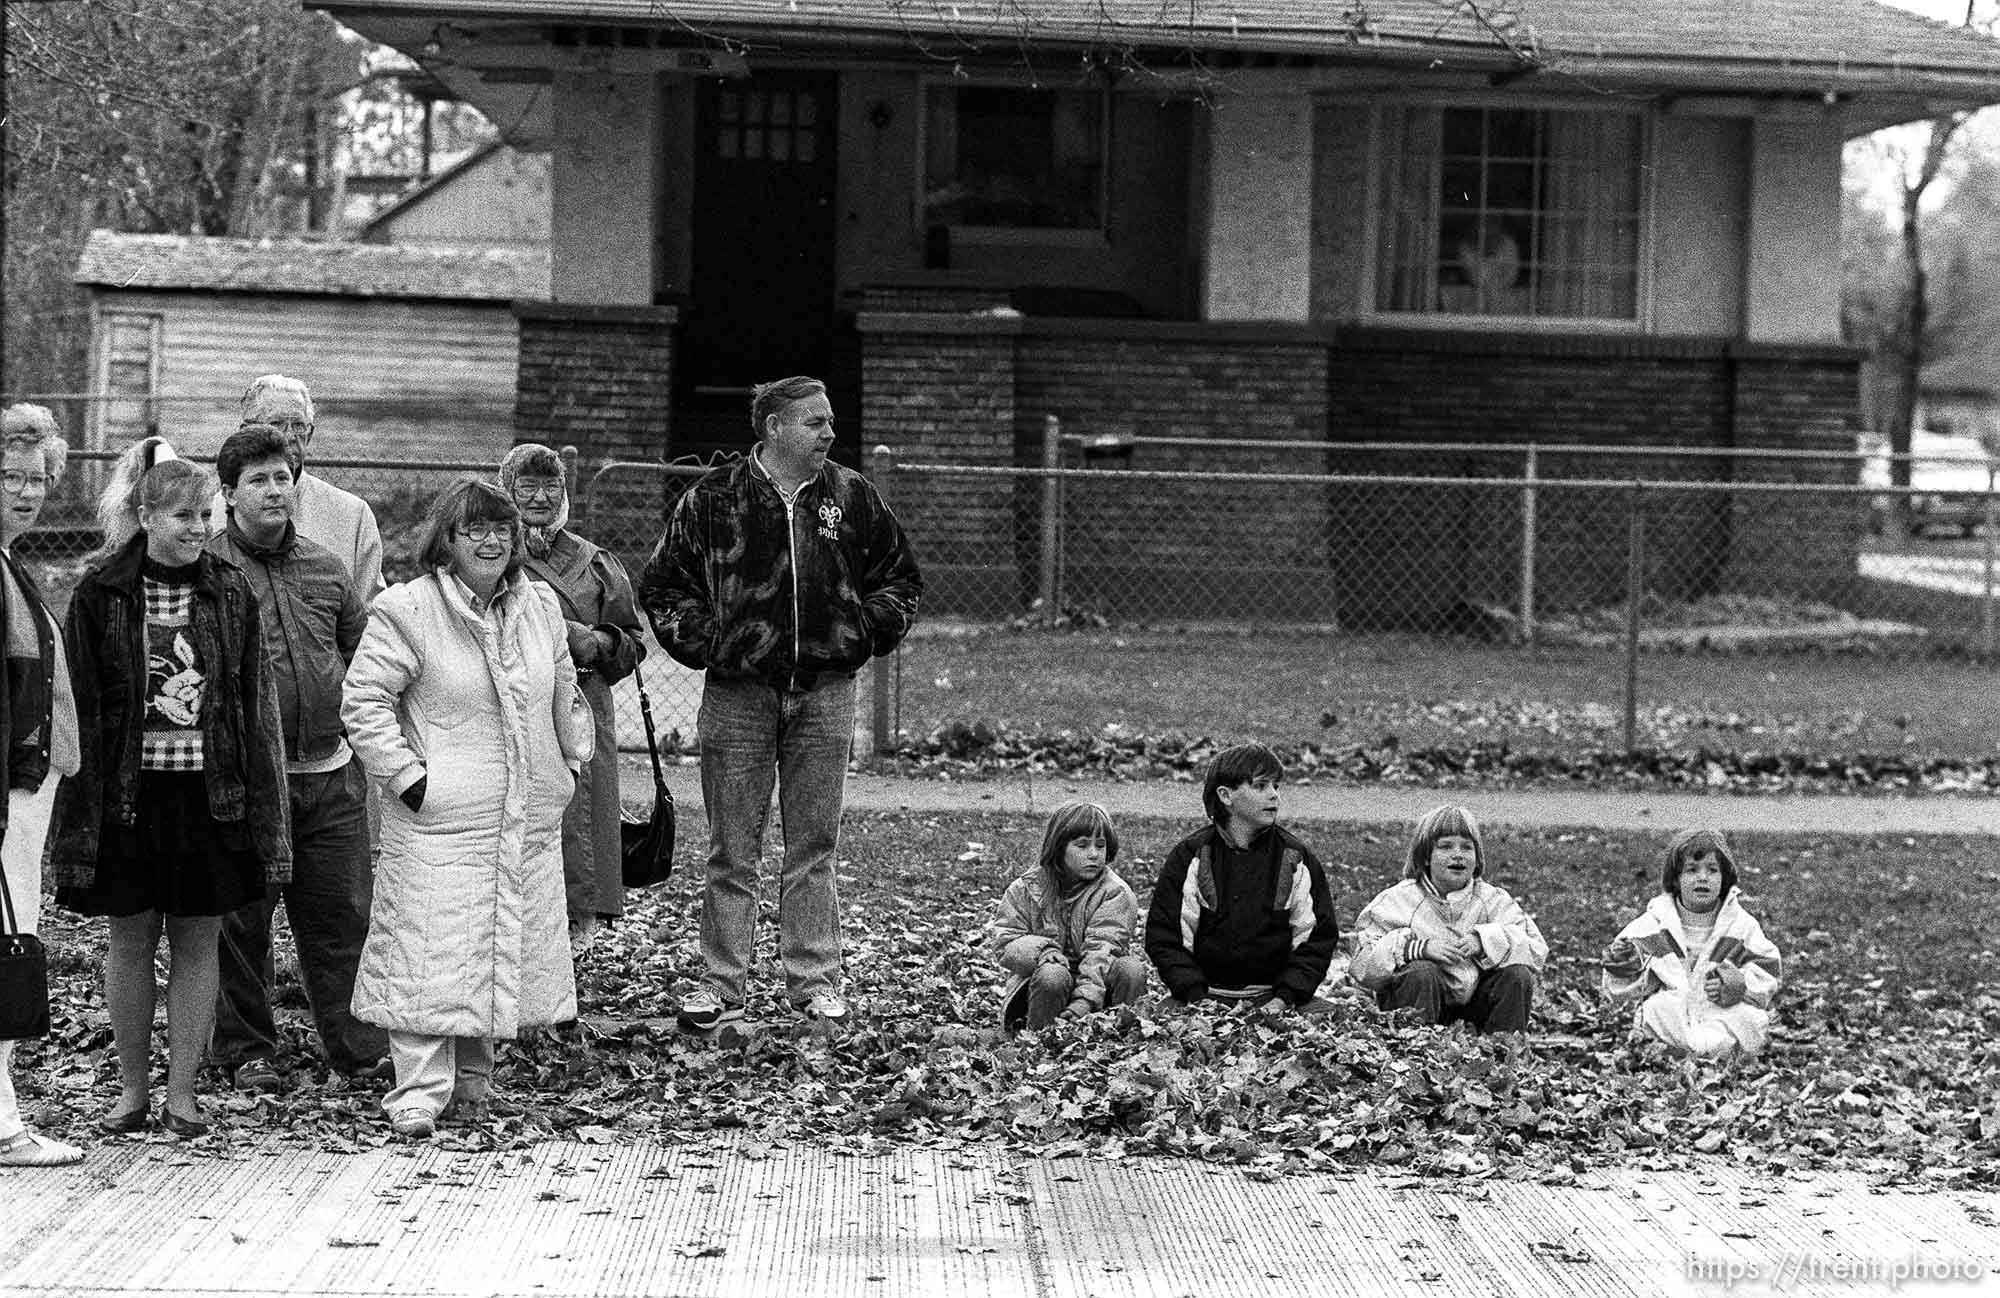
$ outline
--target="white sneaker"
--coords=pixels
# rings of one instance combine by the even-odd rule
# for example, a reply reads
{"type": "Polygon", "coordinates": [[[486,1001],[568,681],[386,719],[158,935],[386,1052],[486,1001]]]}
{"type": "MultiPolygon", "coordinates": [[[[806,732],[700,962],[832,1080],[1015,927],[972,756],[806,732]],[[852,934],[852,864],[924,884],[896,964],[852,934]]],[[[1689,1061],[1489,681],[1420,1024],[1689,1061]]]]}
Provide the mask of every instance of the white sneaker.
{"type": "Polygon", "coordinates": [[[690,1031],[710,1031],[726,1023],[742,1021],[745,1009],[740,1003],[734,1004],[725,1002],[718,993],[706,986],[682,999],[677,1014],[677,1022],[682,1029],[690,1031]]]}
{"type": "Polygon", "coordinates": [[[802,1011],[809,1018],[835,1023],[845,1020],[849,1013],[849,1003],[838,993],[822,992],[814,995],[803,1004],[802,1011]]]}

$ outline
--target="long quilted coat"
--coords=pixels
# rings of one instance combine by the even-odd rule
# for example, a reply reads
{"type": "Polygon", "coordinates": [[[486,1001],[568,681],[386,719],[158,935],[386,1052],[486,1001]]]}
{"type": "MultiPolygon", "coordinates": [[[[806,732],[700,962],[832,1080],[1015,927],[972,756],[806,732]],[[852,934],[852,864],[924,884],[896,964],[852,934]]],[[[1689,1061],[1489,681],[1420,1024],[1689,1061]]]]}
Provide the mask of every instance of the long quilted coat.
{"type": "Polygon", "coordinates": [[[342,713],[350,743],[381,792],[382,830],[371,920],[352,999],[356,1017],[389,1029],[431,1035],[506,1038],[575,1016],[575,990],[568,934],[560,831],[576,768],[592,755],[593,719],[579,692],[556,596],[517,574],[485,618],[475,611],[461,582],[441,571],[392,588],[379,597],[345,681],[342,713]],[[427,782],[420,809],[412,813],[398,796],[421,777],[427,782]]]}

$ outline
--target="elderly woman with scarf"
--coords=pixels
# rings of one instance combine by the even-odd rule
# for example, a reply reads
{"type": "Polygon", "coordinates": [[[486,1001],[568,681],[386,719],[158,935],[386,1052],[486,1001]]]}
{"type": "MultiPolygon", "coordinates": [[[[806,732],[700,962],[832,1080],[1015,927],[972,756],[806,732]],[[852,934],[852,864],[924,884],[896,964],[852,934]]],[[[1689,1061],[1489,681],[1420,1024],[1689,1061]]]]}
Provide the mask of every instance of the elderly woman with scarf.
{"type": "Polygon", "coordinates": [[[632,674],[646,654],[631,581],[616,555],[568,530],[569,505],[564,465],[555,450],[531,442],[514,447],[499,464],[498,480],[521,513],[526,551],[522,569],[529,578],[547,585],[558,596],[580,685],[595,715],[596,749],[565,816],[562,839],[571,941],[579,955],[600,923],[623,914],[618,753],[612,685],[632,674]]]}

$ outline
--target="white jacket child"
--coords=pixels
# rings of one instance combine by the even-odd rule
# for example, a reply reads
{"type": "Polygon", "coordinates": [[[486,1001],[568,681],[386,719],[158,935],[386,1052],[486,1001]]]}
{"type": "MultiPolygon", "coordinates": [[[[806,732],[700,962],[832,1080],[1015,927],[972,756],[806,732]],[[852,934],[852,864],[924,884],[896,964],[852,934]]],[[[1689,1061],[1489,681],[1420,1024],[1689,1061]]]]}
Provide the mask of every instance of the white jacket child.
{"type": "Polygon", "coordinates": [[[1633,1034],[1658,1040],[1700,1056],[1714,1058],[1760,1053],[1768,1043],[1770,1005],[1781,980],[1781,955],[1731,889],[1712,913],[1715,926],[1695,950],[1675,896],[1655,895],[1644,912],[1621,929],[1608,954],[1602,985],[1605,996],[1615,1003],[1639,1002],[1633,1034]],[[1624,959],[1612,960],[1628,942],[1634,951],[1624,959]]]}

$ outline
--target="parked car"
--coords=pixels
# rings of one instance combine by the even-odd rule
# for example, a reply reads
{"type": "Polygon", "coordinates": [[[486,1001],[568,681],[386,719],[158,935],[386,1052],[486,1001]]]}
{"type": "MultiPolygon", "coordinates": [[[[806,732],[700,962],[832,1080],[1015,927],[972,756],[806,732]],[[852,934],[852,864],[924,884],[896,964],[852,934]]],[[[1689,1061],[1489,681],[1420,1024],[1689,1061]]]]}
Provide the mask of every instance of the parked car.
{"type": "MultiPolygon", "coordinates": [[[[1912,433],[1909,507],[1905,526],[1912,537],[1947,528],[1969,538],[1987,520],[1986,496],[1993,482],[1993,458],[1977,436],[1913,429],[1912,433]]],[[[1857,445],[1862,456],[1861,484],[1885,489],[1891,484],[1890,459],[1885,437],[1864,431],[1857,445]]],[[[1895,515],[1895,497],[1885,494],[1872,498],[1875,531],[1885,533],[1895,515]]]]}

